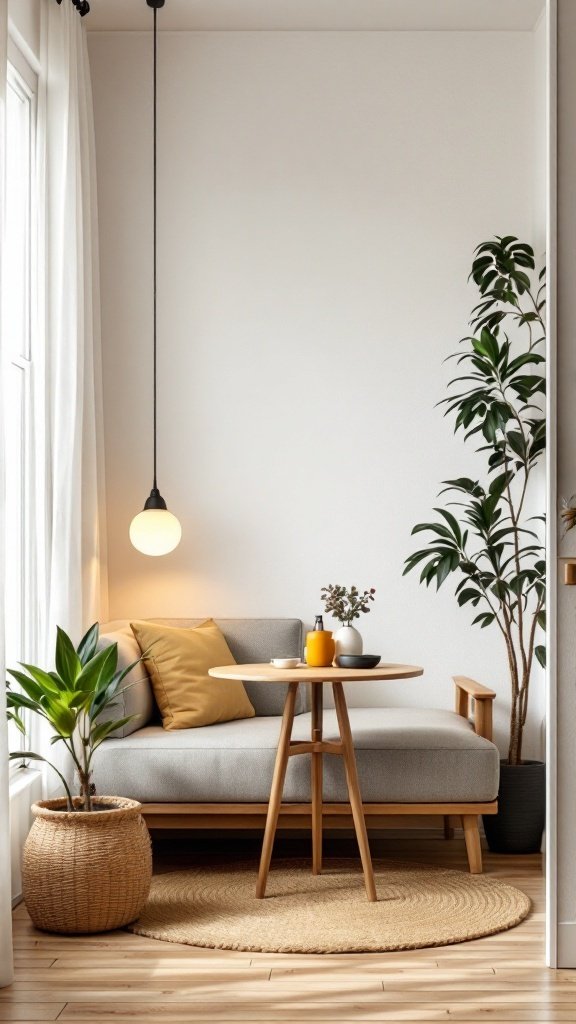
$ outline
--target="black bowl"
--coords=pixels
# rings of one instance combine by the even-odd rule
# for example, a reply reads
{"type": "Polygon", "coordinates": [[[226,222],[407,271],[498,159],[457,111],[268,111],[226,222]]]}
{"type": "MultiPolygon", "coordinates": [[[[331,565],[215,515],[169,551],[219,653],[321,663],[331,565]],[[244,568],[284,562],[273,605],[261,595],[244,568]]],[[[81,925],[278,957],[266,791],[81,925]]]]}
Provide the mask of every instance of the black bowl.
{"type": "Polygon", "coordinates": [[[336,663],[340,668],[359,669],[371,669],[376,667],[380,661],[380,655],[370,655],[366,654],[360,655],[345,655],[343,654],[336,657],[336,663]]]}

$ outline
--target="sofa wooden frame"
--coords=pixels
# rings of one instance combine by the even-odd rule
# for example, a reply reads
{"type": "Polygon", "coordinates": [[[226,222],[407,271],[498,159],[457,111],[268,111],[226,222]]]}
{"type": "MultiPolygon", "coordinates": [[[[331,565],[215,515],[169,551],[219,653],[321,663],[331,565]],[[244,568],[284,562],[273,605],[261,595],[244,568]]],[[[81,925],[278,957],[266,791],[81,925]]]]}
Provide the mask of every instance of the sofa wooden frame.
{"type": "MultiPolygon", "coordinates": [[[[452,838],[454,825],[463,827],[469,867],[472,874],[482,873],[482,859],[479,828],[479,815],[498,813],[497,800],[480,802],[398,804],[364,803],[364,810],[368,827],[374,829],[406,827],[423,827],[438,824],[438,818],[443,819],[445,837],[452,838]]],[[[150,829],[222,829],[257,830],[264,829],[268,807],[266,803],[143,803],[142,812],[150,829]]],[[[473,724],[476,734],[492,741],[492,710],[495,692],[467,677],[455,676],[454,680],[456,691],[456,712],[466,719],[470,718],[473,704],[473,724]]],[[[311,824],[311,805],[307,803],[286,803],[282,805],[278,826],[283,829],[309,829],[311,824]]],[[[324,803],[323,808],[323,824],[326,829],[353,829],[353,823],[349,805],[345,803],[324,803]]]]}

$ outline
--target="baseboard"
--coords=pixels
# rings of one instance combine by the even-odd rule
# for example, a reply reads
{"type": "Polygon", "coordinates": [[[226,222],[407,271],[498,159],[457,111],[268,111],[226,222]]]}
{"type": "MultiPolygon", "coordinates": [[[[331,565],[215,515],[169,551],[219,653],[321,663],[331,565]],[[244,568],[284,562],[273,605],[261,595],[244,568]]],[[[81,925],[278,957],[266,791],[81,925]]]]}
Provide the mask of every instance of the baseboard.
{"type": "Polygon", "coordinates": [[[576,968],[576,919],[571,921],[559,922],[557,926],[557,968],[573,969],[576,968]]]}

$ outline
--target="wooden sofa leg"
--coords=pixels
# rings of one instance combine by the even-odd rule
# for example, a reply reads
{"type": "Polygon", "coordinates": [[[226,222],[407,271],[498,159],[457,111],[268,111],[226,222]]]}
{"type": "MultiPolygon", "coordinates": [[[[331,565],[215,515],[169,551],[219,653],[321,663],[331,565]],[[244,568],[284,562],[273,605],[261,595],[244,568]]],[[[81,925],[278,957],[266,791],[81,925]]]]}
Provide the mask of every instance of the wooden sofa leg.
{"type": "Polygon", "coordinates": [[[477,815],[463,815],[462,818],[467,855],[471,874],[482,874],[482,857],[478,821],[477,815]]]}
{"type": "Polygon", "coordinates": [[[451,824],[450,817],[451,816],[445,815],[443,819],[444,823],[444,837],[446,840],[450,840],[454,838],[454,829],[451,824]]]}

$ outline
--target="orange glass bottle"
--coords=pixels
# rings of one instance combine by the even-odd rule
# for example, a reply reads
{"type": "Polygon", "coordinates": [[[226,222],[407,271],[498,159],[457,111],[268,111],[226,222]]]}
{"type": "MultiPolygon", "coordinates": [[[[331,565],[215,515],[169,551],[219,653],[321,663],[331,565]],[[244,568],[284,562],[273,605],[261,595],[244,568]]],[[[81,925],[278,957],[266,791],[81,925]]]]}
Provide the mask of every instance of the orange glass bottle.
{"type": "Polygon", "coordinates": [[[306,662],[311,667],[326,667],[331,665],[333,661],[335,653],[335,643],[332,637],[332,631],[323,630],[323,621],[321,616],[316,616],[316,620],[314,630],[307,633],[306,642],[306,662]]]}

